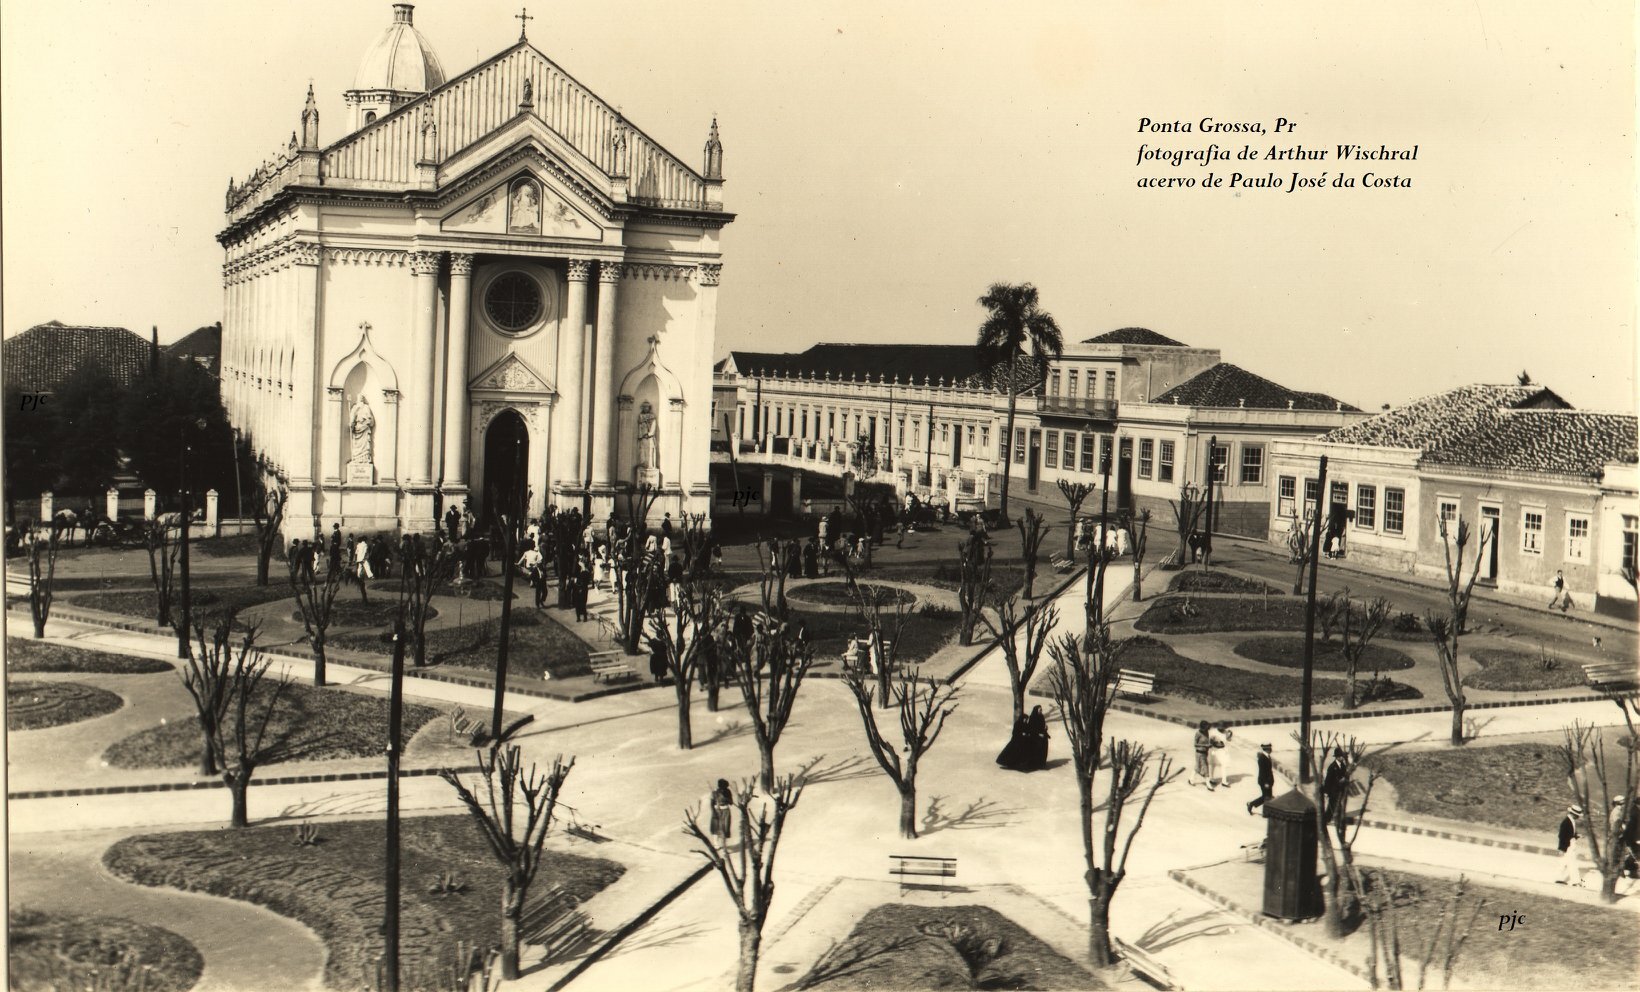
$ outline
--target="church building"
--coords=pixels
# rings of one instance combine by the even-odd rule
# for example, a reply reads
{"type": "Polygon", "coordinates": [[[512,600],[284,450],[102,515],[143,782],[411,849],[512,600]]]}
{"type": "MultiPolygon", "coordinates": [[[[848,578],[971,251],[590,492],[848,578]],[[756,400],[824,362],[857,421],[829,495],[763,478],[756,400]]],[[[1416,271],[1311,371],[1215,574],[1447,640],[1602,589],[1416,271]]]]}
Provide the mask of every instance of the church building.
{"type": "Polygon", "coordinates": [[[722,149],[713,120],[698,171],[645,134],[520,35],[519,42],[452,79],[413,22],[413,5],[399,3],[387,28],[366,52],[346,98],[345,133],[324,143],[312,88],[288,148],[227,190],[221,368],[224,400],[234,424],[288,488],[287,534],[340,522],[344,530],[431,530],[441,509],[465,503],[478,518],[494,513],[539,515],[547,504],[587,507],[596,519],[627,510],[626,496],[645,483],[661,494],[652,514],[708,512],[712,362],[722,227],[734,218],[722,206],[722,149]]]}

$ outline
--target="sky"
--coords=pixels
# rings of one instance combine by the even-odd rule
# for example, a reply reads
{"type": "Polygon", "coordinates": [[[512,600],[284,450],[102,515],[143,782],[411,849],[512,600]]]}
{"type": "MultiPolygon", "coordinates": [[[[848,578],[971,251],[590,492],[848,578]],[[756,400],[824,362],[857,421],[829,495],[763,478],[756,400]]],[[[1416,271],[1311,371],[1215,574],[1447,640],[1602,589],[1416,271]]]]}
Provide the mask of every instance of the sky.
{"type": "MultiPolygon", "coordinates": [[[[817,341],[971,342],[983,316],[976,301],[992,282],[1033,282],[1070,342],[1124,326],[1147,326],[1296,389],[1324,391],[1369,410],[1472,381],[1507,382],[1523,370],[1582,408],[1635,407],[1635,7],[1626,1],[1377,3],[857,2],[796,4],[729,0],[698,6],[630,0],[621,4],[540,4],[527,24],[535,45],[697,169],[711,117],[720,119],[729,211],[715,349],[800,350],[817,341]],[[1137,163],[1139,148],[1202,149],[1213,143],[1230,148],[1418,147],[1416,162],[1137,163]],[[1357,180],[1356,188],[1206,188],[1201,179],[1321,173],[1357,180]],[[1141,122],[1260,122],[1261,134],[1140,133],[1141,122]],[[1367,172],[1411,179],[1411,188],[1361,188],[1367,172]],[[1139,188],[1145,177],[1197,179],[1196,188],[1139,188]],[[1297,124],[1291,133],[1269,133],[1278,117],[1297,124]]],[[[391,4],[374,0],[90,0],[0,4],[0,181],[4,333],[48,320],[125,326],[170,340],[221,317],[223,192],[290,138],[311,79],[318,95],[324,144],[343,137],[343,96],[366,49],[391,20],[391,4]]],[[[451,77],[517,40],[519,6],[482,0],[425,0],[414,15],[451,77]]]]}

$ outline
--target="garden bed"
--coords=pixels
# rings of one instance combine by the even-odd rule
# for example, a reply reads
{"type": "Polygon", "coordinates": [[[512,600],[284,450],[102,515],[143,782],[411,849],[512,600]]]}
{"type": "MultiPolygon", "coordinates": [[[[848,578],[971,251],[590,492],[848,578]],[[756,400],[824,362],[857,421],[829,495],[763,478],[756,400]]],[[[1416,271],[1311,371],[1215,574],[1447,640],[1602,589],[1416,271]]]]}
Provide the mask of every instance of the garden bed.
{"type": "MultiPolygon", "coordinates": [[[[1300,637],[1259,637],[1244,640],[1236,644],[1233,650],[1239,656],[1264,663],[1291,668],[1303,668],[1304,639],[1300,637]]],[[[1365,678],[1375,671],[1402,670],[1414,667],[1415,661],[1403,652],[1375,644],[1369,644],[1358,666],[1357,678],[1365,678]]],[[[1323,641],[1318,638],[1314,643],[1314,671],[1345,672],[1346,666],[1342,640],[1323,641]]]]}
{"type": "Polygon", "coordinates": [[[832,947],[792,988],[807,990],[1000,989],[1081,990],[1108,988],[1088,971],[1006,917],[986,906],[960,905],[931,907],[888,903],[874,908],[858,921],[846,939],[832,947]]]}
{"type": "MultiPolygon", "coordinates": [[[[195,621],[202,622],[219,617],[229,610],[237,612],[250,607],[291,597],[288,581],[280,577],[266,586],[247,586],[202,588],[196,579],[192,583],[190,607],[195,621]]],[[[153,622],[157,614],[157,595],[150,587],[142,590],[103,591],[74,596],[66,600],[68,605],[134,617],[153,622]]],[[[181,605],[179,575],[173,587],[171,605],[173,616],[177,615],[181,605]]]]}
{"type": "MultiPolygon", "coordinates": [[[[398,616],[400,607],[396,598],[379,597],[367,603],[355,598],[343,598],[347,594],[345,589],[333,604],[330,631],[335,631],[344,628],[391,628],[398,616]]],[[[303,611],[297,608],[290,617],[295,623],[304,623],[303,611]]],[[[426,616],[430,620],[438,616],[438,609],[428,606],[426,616]]]]}
{"type": "MultiPolygon", "coordinates": [[[[910,612],[895,649],[896,660],[903,666],[919,663],[955,641],[960,618],[956,615],[926,614],[919,612],[910,612]]],[[[809,637],[815,647],[816,663],[837,662],[851,638],[861,637],[868,633],[868,627],[856,613],[816,612],[805,613],[795,609],[795,614],[804,622],[809,637]]],[[[892,637],[894,621],[891,607],[883,612],[884,637],[892,637]]],[[[975,630],[976,645],[989,639],[989,634],[982,625],[975,630]]]]}
{"type": "Polygon", "coordinates": [[[185,992],[197,983],[203,971],[203,957],[190,942],[170,930],[122,917],[46,912],[17,908],[10,913],[8,958],[9,988],[18,992],[55,992],[68,989],[141,989],[145,992],[185,992]]]}
{"type": "MultiPolygon", "coordinates": [[[[510,621],[509,672],[533,678],[582,676],[590,674],[590,649],[587,644],[546,614],[515,605],[510,621]]],[[[501,620],[496,617],[484,621],[427,631],[427,661],[429,665],[451,666],[494,672],[501,620]]],[[[391,631],[349,633],[332,638],[329,643],[337,647],[350,648],[386,655],[392,654],[391,631]]]]}
{"type": "MultiPolygon", "coordinates": [[[[788,589],[788,599],[799,602],[838,607],[856,607],[859,601],[855,593],[843,582],[817,582],[788,589]]],[[[868,601],[874,592],[885,610],[891,610],[896,601],[910,605],[917,600],[916,594],[900,588],[876,583],[860,582],[860,586],[868,601]]]]}
{"type": "Polygon", "coordinates": [[[1512,650],[1481,648],[1469,652],[1471,658],[1482,667],[1463,678],[1463,685],[1478,689],[1504,691],[1526,691],[1583,687],[1586,683],[1582,667],[1575,662],[1549,655],[1512,650]]]}
{"type": "Polygon", "coordinates": [[[1192,569],[1175,574],[1168,587],[1168,592],[1236,593],[1258,595],[1286,595],[1287,591],[1255,579],[1244,578],[1220,571],[1207,571],[1192,569]]]}
{"type": "MultiPolygon", "coordinates": [[[[384,826],[379,820],[318,823],[318,844],[295,846],[288,826],[141,835],[122,839],[104,854],[104,863],[115,876],[149,886],[168,886],[252,902],[311,927],[327,945],[326,986],[339,989],[372,988],[377,960],[382,951],[381,925],[384,901],[384,826]]],[[[483,949],[498,944],[501,871],[473,819],[463,816],[408,816],[403,822],[401,844],[401,950],[407,990],[434,992],[434,987],[414,979],[431,971],[430,965],[461,943],[483,949]],[[438,895],[431,888],[447,871],[464,889],[438,895]]],[[[554,883],[580,903],[619,879],[625,868],[613,862],[548,851],[536,881],[537,893],[554,883]]]]}
{"type": "Polygon", "coordinates": [[[95,718],[117,711],[125,705],[122,697],[106,690],[73,682],[53,681],[48,682],[8,680],[6,684],[6,714],[8,731],[25,731],[65,725],[95,718]]]}
{"type": "MultiPolygon", "coordinates": [[[[1304,631],[1306,604],[1302,598],[1288,596],[1272,597],[1267,601],[1262,597],[1190,597],[1174,595],[1155,600],[1135,622],[1136,629],[1147,633],[1178,634],[1241,631],[1304,631]]],[[[1432,643],[1420,625],[1409,629],[1392,623],[1381,629],[1379,638],[1432,643]]],[[[1316,634],[1319,642],[1323,634],[1318,616],[1316,634]]]]}
{"type": "MultiPolygon", "coordinates": [[[[295,682],[283,692],[265,738],[277,756],[270,763],[372,757],[383,754],[387,739],[389,702],[386,697],[362,694],[338,687],[320,688],[295,682]]],[[[144,729],[109,746],[102,758],[112,767],[132,769],[175,768],[198,766],[204,739],[196,716],[144,729]]],[[[406,702],[402,714],[404,739],[409,740],[423,725],[441,715],[439,708],[406,702]]],[[[260,691],[271,691],[272,685],[265,682],[260,691]]],[[[253,697],[252,716],[259,711],[253,697]]]]}
{"type": "Polygon", "coordinates": [[[161,659],[131,656],[81,648],[55,643],[12,637],[5,640],[5,660],[8,673],[69,672],[107,674],[149,674],[173,670],[173,664],[161,659]]]}

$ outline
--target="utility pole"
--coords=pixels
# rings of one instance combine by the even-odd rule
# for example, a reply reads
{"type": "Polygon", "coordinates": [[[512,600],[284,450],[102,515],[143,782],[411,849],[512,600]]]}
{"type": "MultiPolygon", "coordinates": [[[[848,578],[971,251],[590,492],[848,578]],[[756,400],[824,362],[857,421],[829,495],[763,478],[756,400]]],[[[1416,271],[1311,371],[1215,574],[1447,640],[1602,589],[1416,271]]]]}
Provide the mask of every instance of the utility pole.
{"type": "Polygon", "coordinates": [[[384,930],[385,944],[382,987],[385,992],[399,992],[400,896],[400,832],[398,783],[401,745],[405,640],[402,608],[401,613],[395,624],[393,636],[394,649],[391,668],[389,730],[387,753],[387,795],[385,909],[384,930]]]}
{"type": "Polygon", "coordinates": [[[492,742],[500,740],[509,659],[510,639],[510,621],[514,582],[514,565],[517,548],[512,523],[503,515],[502,524],[504,556],[503,565],[504,572],[503,591],[492,720],[491,738],[492,742]]]}
{"type": "Polygon", "coordinates": [[[178,641],[177,657],[183,659],[191,657],[190,631],[191,625],[190,536],[190,523],[191,513],[188,474],[188,427],[191,421],[185,419],[182,424],[182,432],[180,448],[181,554],[181,621],[176,629],[178,641]]]}
{"type": "Polygon", "coordinates": [[[1319,559],[1321,520],[1320,512],[1321,498],[1326,491],[1327,459],[1324,454],[1319,461],[1319,470],[1317,508],[1312,527],[1306,613],[1301,705],[1300,782],[1309,782],[1311,778],[1309,757],[1312,695],[1317,578],[1319,559]]]}
{"type": "Polygon", "coordinates": [[[1215,504],[1214,500],[1216,468],[1215,457],[1217,445],[1215,435],[1210,437],[1208,455],[1206,504],[1204,513],[1205,523],[1201,547],[1202,561],[1204,569],[1210,567],[1215,504]]]}

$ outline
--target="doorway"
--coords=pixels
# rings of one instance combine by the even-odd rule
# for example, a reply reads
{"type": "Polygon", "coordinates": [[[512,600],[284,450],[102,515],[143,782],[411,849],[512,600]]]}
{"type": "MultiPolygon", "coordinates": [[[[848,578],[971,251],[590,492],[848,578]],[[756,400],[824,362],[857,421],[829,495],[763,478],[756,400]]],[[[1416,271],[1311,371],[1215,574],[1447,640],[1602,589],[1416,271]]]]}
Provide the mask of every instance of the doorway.
{"type": "Polygon", "coordinates": [[[1477,581],[1495,585],[1498,577],[1499,566],[1498,541],[1501,510],[1499,506],[1481,505],[1480,510],[1480,539],[1486,542],[1477,581]]]}
{"type": "Polygon", "coordinates": [[[1042,431],[1038,430],[1031,430],[1028,435],[1027,458],[1026,468],[1027,474],[1027,491],[1031,493],[1037,493],[1039,484],[1041,457],[1042,431]]]}
{"type": "Polygon", "coordinates": [[[497,415],[486,430],[484,448],[483,508],[487,519],[494,520],[498,515],[505,514],[515,521],[522,520],[528,503],[527,468],[529,461],[529,445],[528,430],[521,416],[516,411],[508,410],[497,415]]]}

